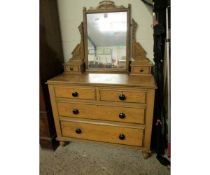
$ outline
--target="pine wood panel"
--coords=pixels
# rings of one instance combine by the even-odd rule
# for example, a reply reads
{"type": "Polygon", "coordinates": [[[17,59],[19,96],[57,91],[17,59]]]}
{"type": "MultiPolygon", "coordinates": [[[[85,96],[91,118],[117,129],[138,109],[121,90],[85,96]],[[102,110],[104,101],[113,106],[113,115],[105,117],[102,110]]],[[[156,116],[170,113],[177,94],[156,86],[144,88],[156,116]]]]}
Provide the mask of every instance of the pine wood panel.
{"type": "Polygon", "coordinates": [[[60,116],[66,116],[80,118],[86,118],[93,119],[106,120],[115,121],[126,122],[144,124],[145,112],[145,108],[143,107],[136,108],[128,107],[113,106],[107,105],[109,106],[91,104],[75,103],[71,103],[59,102],[57,103],[58,111],[60,116]],[[75,110],[78,110],[78,114],[74,114],[75,110]]]}
{"type": "Polygon", "coordinates": [[[53,116],[55,124],[56,132],[58,137],[61,137],[61,133],[59,119],[58,111],[57,107],[55,94],[54,90],[54,86],[52,85],[48,85],[48,87],[50,95],[51,103],[53,114],[53,116]]]}
{"type": "Polygon", "coordinates": [[[56,97],[61,97],[66,98],[77,99],[94,100],[96,99],[96,95],[95,88],[93,87],[85,87],[71,86],[67,87],[69,86],[64,87],[62,86],[56,86],[55,89],[55,93],[56,97]],[[75,97],[71,94],[75,92],[76,92],[77,92],[78,95],[75,97]]]}
{"type": "Polygon", "coordinates": [[[80,75],[64,74],[57,76],[49,80],[48,79],[48,84],[58,84],[62,85],[66,84],[71,85],[92,85],[103,86],[108,85],[108,86],[112,85],[117,86],[136,87],[141,88],[156,88],[154,78],[152,75],[136,76],[130,76],[127,74],[107,74],[99,73],[101,74],[95,73],[87,73],[87,72],[80,75]]]}
{"type": "Polygon", "coordinates": [[[147,105],[148,106],[146,112],[146,125],[145,134],[144,145],[144,149],[146,152],[150,152],[151,137],[152,131],[153,117],[154,101],[155,94],[155,90],[148,90],[147,97],[148,100],[147,105]]]}
{"type": "Polygon", "coordinates": [[[81,122],[61,121],[62,135],[65,137],[70,137],[83,139],[101,141],[106,142],[123,144],[127,145],[142,146],[143,136],[143,129],[137,128],[129,128],[118,126],[119,127],[107,125],[99,125],[98,123],[94,123],[90,124],[90,123],[81,122]],[[124,140],[120,140],[119,137],[120,134],[124,134],[125,138],[124,140]],[[80,134],[76,133],[77,128],[78,129],[82,130],[80,134]]]}

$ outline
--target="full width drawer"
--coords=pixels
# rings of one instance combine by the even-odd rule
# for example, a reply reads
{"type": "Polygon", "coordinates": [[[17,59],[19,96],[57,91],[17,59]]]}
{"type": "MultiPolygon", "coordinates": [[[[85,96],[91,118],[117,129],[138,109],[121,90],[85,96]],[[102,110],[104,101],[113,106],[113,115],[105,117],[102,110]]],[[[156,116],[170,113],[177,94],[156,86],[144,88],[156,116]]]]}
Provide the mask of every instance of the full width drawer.
{"type": "Polygon", "coordinates": [[[85,123],[78,121],[79,122],[67,121],[61,121],[62,135],[65,137],[69,137],[83,139],[99,141],[114,143],[123,144],[127,145],[142,146],[143,138],[143,129],[139,128],[134,128],[118,126],[105,125],[98,123],[85,123]]]}
{"type": "Polygon", "coordinates": [[[103,120],[116,121],[134,123],[144,124],[145,109],[144,107],[138,108],[126,107],[114,106],[96,105],[92,104],[72,103],[59,102],[57,103],[59,115],[62,116],[66,116],[80,118],[99,119],[103,120]]]}
{"type": "Polygon", "coordinates": [[[55,86],[55,93],[56,97],[61,97],[65,98],[78,99],[90,100],[94,100],[96,99],[96,95],[95,88],[91,87],[76,87],[72,86],[68,87],[61,86],[57,86],[56,88],[55,86]]]}
{"type": "Polygon", "coordinates": [[[123,89],[100,89],[100,100],[103,101],[108,101],[121,102],[125,102],[142,103],[146,103],[146,91],[141,90],[123,89]]]}

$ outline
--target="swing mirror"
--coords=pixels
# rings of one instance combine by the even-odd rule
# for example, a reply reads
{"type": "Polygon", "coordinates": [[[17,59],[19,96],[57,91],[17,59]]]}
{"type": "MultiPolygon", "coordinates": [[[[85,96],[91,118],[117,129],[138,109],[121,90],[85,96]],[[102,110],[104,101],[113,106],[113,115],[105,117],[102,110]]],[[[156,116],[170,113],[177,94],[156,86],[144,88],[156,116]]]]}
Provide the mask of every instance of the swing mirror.
{"type": "Polygon", "coordinates": [[[101,8],[94,10],[84,10],[84,25],[85,33],[84,37],[85,43],[85,53],[86,65],[87,71],[127,71],[129,56],[129,33],[130,21],[129,8],[118,8],[114,7],[112,8],[101,8]]]}

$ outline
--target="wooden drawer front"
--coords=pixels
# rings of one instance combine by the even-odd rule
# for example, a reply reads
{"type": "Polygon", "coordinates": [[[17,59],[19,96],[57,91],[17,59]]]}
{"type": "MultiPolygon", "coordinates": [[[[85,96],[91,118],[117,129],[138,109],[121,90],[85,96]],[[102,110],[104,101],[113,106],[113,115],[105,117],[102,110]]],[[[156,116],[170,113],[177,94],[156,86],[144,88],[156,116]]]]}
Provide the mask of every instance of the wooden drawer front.
{"type": "Polygon", "coordinates": [[[129,145],[142,146],[143,134],[143,129],[137,128],[128,128],[120,126],[103,125],[95,123],[92,124],[88,123],[77,122],[65,121],[61,121],[61,123],[62,133],[64,137],[68,137],[84,139],[91,140],[107,142],[114,143],[124,144],[129,145]]]}
{"type": "Polygon", "coordinates": [[[79,72],[79,66],[65,66],[65,71],[68,72],[79,72]]]}
{"type": "Polygon", "coordinates": [[[55,87],[55,93],[56,97],[70,98],[73,99],[80,99],[91,100],[95,100],[96,98],[95,88],[87,87],[55,87]]]}
{"type": "Polygon", "coordinates": [[[80,118],[99,119],[103,120],[116,121],[134,123],[144,124],[144,117],[145,109],[143,108],[135,108],[125,107],[111,106],[95,105],[89,104],[85,104],[77,103],[79,104],[71,103],[65,103],[59,102],[58,105],[58,111],[60,116],[66,116],[80,118]]]}
{"type": "Polygon", "coordinates": [[[128,102],[141,103],[145,103],[146,101],[146,93],[145,91],[135,90],[122,90],[106,89],[100,89],[100,100],[105,101],[123,102],[128,102]]]}
{"type": "Polygon", "coordinates": [[[135,66],[137,67],[132,67],[132,73],[135,74],[149,74],[150,72],[150,67],[149,67],[135,66]]]}

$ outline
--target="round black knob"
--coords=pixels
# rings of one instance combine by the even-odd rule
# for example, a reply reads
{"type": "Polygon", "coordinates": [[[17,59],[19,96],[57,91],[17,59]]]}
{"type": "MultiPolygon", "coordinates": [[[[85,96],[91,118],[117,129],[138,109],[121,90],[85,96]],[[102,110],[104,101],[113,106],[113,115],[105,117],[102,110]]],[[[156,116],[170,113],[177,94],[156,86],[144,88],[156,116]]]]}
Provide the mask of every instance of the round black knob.
{"type": "Polygon", "coordinates": [[[142,70],[141,68],[140,72],[144,72],[143,68],[142,70]]]}
{"type": "Polygon", "coordinates": [[[127,116],[122,112],[120,113],[119,114],[119,118],[123,119],[127,116]]]}
{"type": "Polygon", "coordinates": [[[75,132],[78,134],[80,134],[82,132],[80,128],[76,128],[75,132]]]}
{"type": "Polygon", "coordinates": [[[79,114],[79,110],[78,109],[74,109],[72,110],[73,114],[79,114]]]}
{"type": "Polygon", "coordinates": [[[119,97],[120,100],[125,100],[126,98],[127,97],[123,94],[120,94],[119,97]]]}
{"type": "Polygon", "coordinates": [[[119,136],[120,141],[121,140],[124,140],[125,138],[125,136],[122,132],[119,136]]]}
{"type": "Polygon", "coordinates": [[[74,97],[78,97],[78,92],[74,91],[76,92],[72,92],[72,96],[74,97]]]}
{"type": "Polygon", "coordinates": [[[71,66],[70,71],[73,71],[73,68],[71,66]]]}

